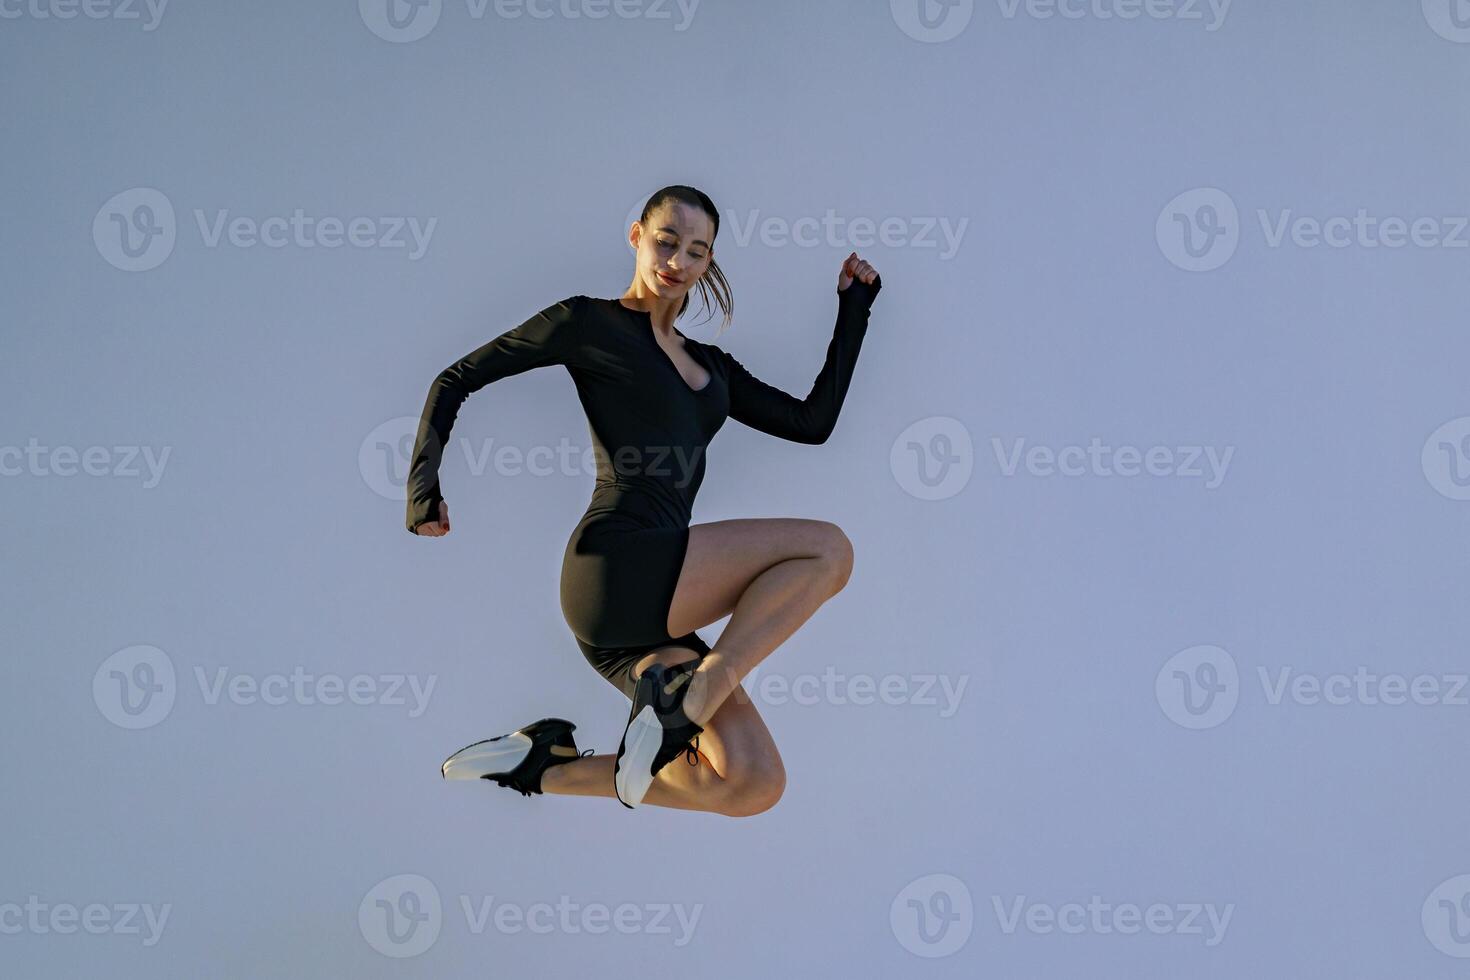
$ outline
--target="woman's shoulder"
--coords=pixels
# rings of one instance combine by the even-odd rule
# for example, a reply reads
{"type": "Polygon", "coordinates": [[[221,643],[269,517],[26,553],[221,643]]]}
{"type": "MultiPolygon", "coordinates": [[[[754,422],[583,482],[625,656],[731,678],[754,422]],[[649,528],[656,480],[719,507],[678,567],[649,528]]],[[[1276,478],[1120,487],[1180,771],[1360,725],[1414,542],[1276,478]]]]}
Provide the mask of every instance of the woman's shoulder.
{"type": "Polygon", "coordinates": [[[564,334],[564,341],[580,347],[595,346],[604,343],[608,324],[614,319],[610,307],[612,301],[583,294],[573,294],[551,305],[547,311],[554,311],[551,318],[555,321],[558,331],[564,334]]]}
{"type": "Polygon", "coordinates": [[[573,294],[543,306],[538,315],[550,320],[558,326],[577,329],[585,325],[587,321],[597,319],[605,314],[605,301],[585,294],[573,294]]]}
{"type": "Polygon", "coordinates": [[[610,307],[614,300],[582,294],[576,294],[561,301],[559,305],[563,305],[579,319],[595,319],[608,316],[612,311],[610,307]]]}

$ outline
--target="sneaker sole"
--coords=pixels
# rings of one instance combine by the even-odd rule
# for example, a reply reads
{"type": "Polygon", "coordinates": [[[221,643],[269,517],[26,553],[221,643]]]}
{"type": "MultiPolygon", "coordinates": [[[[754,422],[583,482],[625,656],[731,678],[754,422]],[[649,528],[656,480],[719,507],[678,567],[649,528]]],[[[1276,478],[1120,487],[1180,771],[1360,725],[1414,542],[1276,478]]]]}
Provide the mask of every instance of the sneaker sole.
{"type": "Polygon", "coordinates": [[[518,732],[504,736],[471,744],[450,756],[441,766],[441,775],[447,779],[469,780],[487,778],[493,775],[507,773],[515,769],[528,755],[533,746],[532,738],[518,732]]]}
{"type": "Polygon", "coordinates": [[[648,705],[629,722],[622,739],[622,750],[615,767],[615,790],[621,802],[631,808],[641,803],[653,781],[652,763],[662,744],[663,729],[652,706],[648,705]]]}
{"type": "MultiPolygon", "coordinates": [[[[440,766],[440,775],[446,779],[486,779],[511,770],[524,761],[534,744],[530,736],[518,731],[471,744],[449,756],[440,766]]],[[[563,718],[543,718],[525,727],[546,726],[551,723],[566,727],[567,733],[574,732],[576,726],[563,718]]]]}

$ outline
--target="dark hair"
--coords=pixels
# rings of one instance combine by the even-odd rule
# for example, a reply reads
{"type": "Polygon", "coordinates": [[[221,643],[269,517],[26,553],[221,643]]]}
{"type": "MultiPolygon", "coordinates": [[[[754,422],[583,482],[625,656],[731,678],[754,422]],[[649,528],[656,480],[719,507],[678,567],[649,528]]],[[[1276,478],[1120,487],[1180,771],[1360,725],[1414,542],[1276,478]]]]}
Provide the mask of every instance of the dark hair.
{"type": "MultiPolygon", "coordinates": [[[[677,202],[702,209],[710,218],[713,224],[711,247],[718,234],[720,218],[713,201],[702,191],[687,185],[668,185],[658,190],[648,199],[639,217],[640,223],[646,223],[653,212],[668,202],[677,202]]],[[[721,309],[723,314],[722,328],[729,325],[733,312],[733,299],[729,285],[717,263],[712,256],[706,271],[696,282],[706,310],[711,311],[711,294],[721,309]]],[[[686,293],[678,315],[682,316],[689,304],[689,294],[686,293]]]]}

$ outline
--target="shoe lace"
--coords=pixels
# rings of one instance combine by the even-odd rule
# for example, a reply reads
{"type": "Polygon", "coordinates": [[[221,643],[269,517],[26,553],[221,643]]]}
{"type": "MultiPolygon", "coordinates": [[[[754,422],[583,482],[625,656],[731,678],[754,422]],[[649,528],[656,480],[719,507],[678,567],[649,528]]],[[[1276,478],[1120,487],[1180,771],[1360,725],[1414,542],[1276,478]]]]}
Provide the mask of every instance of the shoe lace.
{"type": "MultiPolygon", "coordinates": [[[[668,686],[679,692],[680,713],[682,716],[682,697],[688,693],[688,688],[693,679],[693,673],[699,661],[692,661],[685,664],[681,664],[676,667],[677,672],[676,679],[668,686]]],[[[698,747],[700,734],[696,732],[690,742],[684,746],[683,753],[689,765],[697,767],[699,760],[698,747]]],[[[665,688],[665,694],[674,695],[674,691],[665,688]]]]}

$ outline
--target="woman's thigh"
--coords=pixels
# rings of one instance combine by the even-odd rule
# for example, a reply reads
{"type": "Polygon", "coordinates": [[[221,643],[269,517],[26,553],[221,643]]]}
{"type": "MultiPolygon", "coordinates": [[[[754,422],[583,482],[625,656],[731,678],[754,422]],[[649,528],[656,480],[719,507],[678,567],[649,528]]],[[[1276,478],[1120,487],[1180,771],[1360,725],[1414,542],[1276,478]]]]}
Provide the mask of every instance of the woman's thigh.
{"type": "Polygon", "coordinates": [[[793,558],[829,557],[850,546],[844,534],[835,524],[821,520],[794,518],[756,518],[727,520],[690,525],[689,540],[668,613],[666,626],[670,636],[680,636],[730,615],[741,595],[754,579],[774,565],[793,558]]]}

